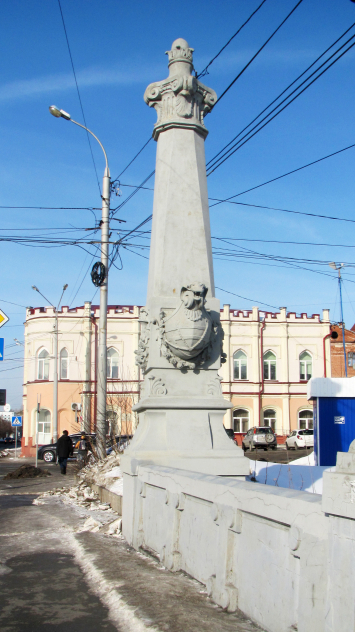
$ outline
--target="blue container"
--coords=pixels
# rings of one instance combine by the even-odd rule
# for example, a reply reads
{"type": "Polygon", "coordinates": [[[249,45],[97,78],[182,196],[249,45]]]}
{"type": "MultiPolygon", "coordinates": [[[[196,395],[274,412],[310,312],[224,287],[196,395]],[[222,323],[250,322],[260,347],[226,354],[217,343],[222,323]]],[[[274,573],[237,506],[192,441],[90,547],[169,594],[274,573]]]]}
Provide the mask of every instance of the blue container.
{"type": "Polygon", "coordinates": [[[314,413],[314,448],[316,465],[325,466],[332,466],[336,465],[337,452],[347,452],[351,443],[355,438],[355,385],[354,378],[315,378],[309,381],[308,392],[308,399],[313,399],[314,413]]]}

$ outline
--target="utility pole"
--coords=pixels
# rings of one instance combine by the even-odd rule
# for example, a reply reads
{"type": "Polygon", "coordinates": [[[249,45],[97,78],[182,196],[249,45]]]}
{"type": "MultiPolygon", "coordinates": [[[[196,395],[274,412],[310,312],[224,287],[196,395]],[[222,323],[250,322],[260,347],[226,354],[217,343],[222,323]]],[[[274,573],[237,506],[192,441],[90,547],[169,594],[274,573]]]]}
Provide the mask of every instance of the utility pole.
{"type": "Polygon", "coordinates": [[[68,286],[66,283],[63,287],[62,293],[57,308],[42,294],[36,286],[31,287],[36,291],[53,307],[55,320],[53,330],[54,328],[53,355],[54,360],[53,379],[53,408],[52,431],[52,443],[56,443],[58,438],[58,312],[62,299],[64,293],[68,286]]]}
{"type": "Polygon", "coordinates": [[[345,265],[342,263],[338,265],[334,262],[328,264],[331,268],[338,271],[338,278],[340,297],[341,314],[342,326],[343,348],[344,356],[345,376],[347,377],[347,364],[346,356],[345,333],[345,326],[343,314],[342,290],[341,268],[345,265]]]}
{"type": "Polygon", "coordinates": [[[106,455],[106,408],[107,386],[107,311],[108,289],[108,276],[109,222],[110,196],[110,174],[108,165],[106,165],[103,181],[102,194],[102,211],[101,234],[101,262],[106,272],[104,281],[100,287],[99,340],[98,359],[97,382],[97,408],[96,431],[97,437],[96,441],[99,456],[102,460],[106,455]]]}
{"type": "Polygon", "coordinates": [[[97,374],[97,405],[96,428],[96,445],[98,454],[100,459],[106,458],[106,409],[107,385],[107,307],[108,285],[109,218],[110,205],[111,185],[109,166],[106,152],[102,144],[95,134],[86,127],[73,120],[69,114],[63,110],[58,109],[56,106],[50,106],[49,110],[52,115],[57,118],[63,118],[84,129],[93,136],[100,146],[105,156],[106,166],[103,178],[102,195],[101,244],[101,262],[100,277],[97,284],[100,288],[99,342],[97,374]]]}

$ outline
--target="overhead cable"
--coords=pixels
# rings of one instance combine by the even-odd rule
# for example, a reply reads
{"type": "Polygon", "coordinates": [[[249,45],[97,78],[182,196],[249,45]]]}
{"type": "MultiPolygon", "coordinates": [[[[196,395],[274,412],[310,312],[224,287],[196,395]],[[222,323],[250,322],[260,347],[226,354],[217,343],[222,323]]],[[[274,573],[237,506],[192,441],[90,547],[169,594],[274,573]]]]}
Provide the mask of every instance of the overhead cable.
{"type": "MultiPolygon", "coordinates": [[[[87,125],[85,116],[81,97],[75,70],[72,55],[68,37],[65,22],[60,0],[58,0],[58,3],[62,21],[64,31],[68,49],[70,59],[73,73],[80,105],[85,127],[87,129],[87,125]]],[[[101,190],[98,176],[95,162],[88,130],[86,129],[86,133],[92,159],[97,181],[98,188],[101,196],[101,190]]]]}
{"type": "Polygon", "coordinates": [[[240,32],[252,18],[256,14],[266,1],[267,0],[263,0],[259,6],[255,9],[247,19],[239,28],[234,34],[219,51],[211,60],[207,65],[201,72],[196,74],[196,77],[199,78],[206,76],[208,74],[208,69],[219,56],[227,47],[232,41],[240,32]]]}
{"type": "Polygon", "coordinates": [[[285,23],[298,7],[302,2],[304,0],[299,0],[292,10],[289,13],[286,17],[279,25],[254,55],[238,74],[234,79],[227,87],[217,100],[216,104],[220,101],[240,77],[271,40],[285,23]]]}
{"type": "Polygon", "coordinates": [[[121,176],[129,167],[136,159],[145,148],[150,142],[152,139],[152,135],[148,140],[136,154],[133,158],[121,172],[112,182],[112,184],[118,180],[121,176]]]}
{"type": "MultiPolygon", "coordinates": [[[[208,161],[206,166],[208,166],[217,159],[220,154],[224,152],[234,141],[272,106],[277,101],[300,79],[332,48],[355,26],[355,22],[336,40],[320,55],[294,80],[272,101],[245,127],[228,143],[211,159],[208,161]]],[[[343,46],[347,45],[345,43],[343,46]]]]}
{"type": "MultiPolygon", "coordinates": [[[[219,201],[210,206],[213,207],[222,203],[227,202],[239,196],[262,187],[270,183],[274,182],[287,176],[300,171],[313,165],[323,161],[329,158],[339,154],[345,151],[355,147],[355,143],[348,146],[309,163],[272,179],[243,191],[239,193],[219,201]]],[[[293,212],[298,214],[302,214],[304,213],[294,211],[290,211],[283,209],[277,209],[287,212],[293,212]]],[[[330,219],[341,219],[339,218],[327,218],[330,219]]],[[[342,221],[354,221],[352,220],[345,220],[342,221]]]]}
{"type": "Polygon", "coordinates": [[[320,73],[301,90],[297,92],[301,86],[305,83],[336,54],[351,40],[355,37],[354,35],[341,47],[304,81],[269,113],[231,147],[221,156],[213,162],[210,160],[207,176],[211,175],[212,173],[258,133],[280,114],[310,87],[316,81],[340,59],[352,48],[355,46],[355,42],[354,42],[334,60],[320,73]],[[292,99],[288,100],[296,91],[297,93],[292,99]],[[286,101],[288,101],[280,110],[279,108],[286,101]],[[278,110],[272,117],[271,115],[277,110],[278,110]]]}

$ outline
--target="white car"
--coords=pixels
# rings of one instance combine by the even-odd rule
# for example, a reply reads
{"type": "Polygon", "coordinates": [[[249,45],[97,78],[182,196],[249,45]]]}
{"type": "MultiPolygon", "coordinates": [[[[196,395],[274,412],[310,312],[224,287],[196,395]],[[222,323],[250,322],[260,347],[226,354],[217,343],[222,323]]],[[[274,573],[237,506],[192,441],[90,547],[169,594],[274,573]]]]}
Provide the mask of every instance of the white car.
{"type": "Polygon", "coordinates": [[[292,431],[286,441],[286,449],[295,449],[313,447],[314,445],[314,436],[313,429],[300,429],[292,431]]]}

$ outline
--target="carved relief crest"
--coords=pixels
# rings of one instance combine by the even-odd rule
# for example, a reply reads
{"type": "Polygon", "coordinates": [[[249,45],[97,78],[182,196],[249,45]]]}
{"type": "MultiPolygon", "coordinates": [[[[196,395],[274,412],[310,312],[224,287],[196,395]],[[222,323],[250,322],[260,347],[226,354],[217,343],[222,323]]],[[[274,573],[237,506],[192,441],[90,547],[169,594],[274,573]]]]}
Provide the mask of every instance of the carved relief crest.
{"type": "Polygon", "coordinates": [[[171,314],[161,311],[159,320],[154,323],[158,325],[158,334],[160,339],[162,355],[172,364],[178,368],[189,368],[193,369],[209,359],[212,346],[220,332],[220,324],[214,321],[205,307],[207,288],[201,283],[195,282],[189,285],[182,287],[180,295],[180,304],[171,314]]]}

